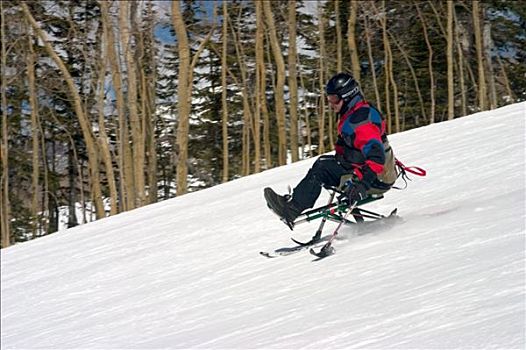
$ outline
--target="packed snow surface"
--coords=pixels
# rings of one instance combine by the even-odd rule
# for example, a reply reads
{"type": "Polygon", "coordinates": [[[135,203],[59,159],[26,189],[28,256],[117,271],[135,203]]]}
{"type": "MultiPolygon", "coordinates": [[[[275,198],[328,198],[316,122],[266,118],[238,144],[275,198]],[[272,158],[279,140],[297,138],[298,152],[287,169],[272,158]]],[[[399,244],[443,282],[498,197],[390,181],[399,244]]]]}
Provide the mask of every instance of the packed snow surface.
{"type": "MultiPolygon", "coordinates": [[[[397,157],[407,165],[418,165],[428,170],[427,178],[413,177],[406,191],[391,190],[383,200],[369,204],[365,208],[387,214],[396,207],[401,218],[360,230],[355,226],[345,226],[334,244],[336,254],[318,262],[308,251],[269,260],[258,253],[292,245],[290,236],[307,241],[315,231],[319,222],[301,224],[292,232],[268,210],[263,199],[263,187],[272,186],[277,192],[286,192],[288,184],[295,186],[316,159],[311,159],[256,174],[215,187],[148,206],[1,250],[1,349],[177,349],[181,348],[234,349],[469,349],[525,349],[525,136],[526,102],[389,136],[397,157]]],[[[324,205],[329,195],[325,192],[316,205],[324,205]]],[[[325,233],[329,235],[337,224],[329,223],[325,233]]]]}

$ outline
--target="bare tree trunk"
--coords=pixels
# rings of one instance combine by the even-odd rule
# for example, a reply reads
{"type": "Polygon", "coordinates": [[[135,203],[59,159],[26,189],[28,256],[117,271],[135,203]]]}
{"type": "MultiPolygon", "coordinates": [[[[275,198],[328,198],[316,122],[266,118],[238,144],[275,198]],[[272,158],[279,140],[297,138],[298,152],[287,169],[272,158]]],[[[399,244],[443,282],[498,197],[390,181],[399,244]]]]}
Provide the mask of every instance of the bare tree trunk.
{"type": "MultiPolygon", "coordinates": [[[[77,175],[80,180],[80,184],[79,188],[83,188],[83,175],[76,166],[81,164],[76,154],[76,148],[72,137],[70,137],[70,145],[67,151],[68,171],[68,195],[67,193],[68,200],[67,227],[70,228],[78,226],[77,210],[77,203],[79,202],[77,199],[77,175]]],[[[86,207],[84,197],[80,201],[82,204],[83,214],[83,219],[82,224],[86,223],[85,217],[86,207]]]]}
{"type": "MultiPolygon", "coordinates": [[[[265,168],[269,170],[272,166],[272,158],[270,140],[270,118],[267,106],[266,95],[266,81],[265,58],[264,42],[265,34],[265,25],[262,1],[254,0],[256,8],[256,22],[257,24],[256,35],[256,95],[258,108],[256,108],[256,120],[259,118],[258,113],[263,115],[263,143],[265,163],[265,168]]],[[[261,147],[256,146],[256,150],[261,147]]],[[[259,127],[255,128],[259,131],[259,127]]]]}
{"type": "Polygon", "coordinates": [[[334,0],[335,21],[336,39],[336,62],[337,72],[341,72],[343,69],[343,60],[342,47],[343,49],[342,40],[341,30],[340,9],[340,0],[334,0]]]}
{"type": "Polygon", "coordinates": [[[290,108],[290,124],[291,154],[292,162],[295,162],[299,160],[298,140],[298,97],[297,74],[297,53],[296,36],[296,0],[290,0],[288,4],[289,5],[288,9],[289,33],[288,67],[289,75],[288,84],[289,82],[290,108]]]}
{"type": "Polygon", "coordinates": [[[23,3],[21,5],[24,13],[33,28],[44,44],[46,50],[60,70],[64,76],[67,85],[72,96],[76,115],[79,119],[80,124],[86,144],[88,155],[92,195],[94,201],[97,218],[101,218],[105,216],[104,208],[102,198],[102,193],[99,176],[99,168],[98,151],[92,133],[91,126],[82,106],[81,99],[79,93],[71,75],[61,59],[53,49],[47,38],[46,34],[42,31],[28,9],[27,4],[23,3]]]}
{"type": "Polygon", "coordinates": [[[260,98],[261,104],[261,110],[263,117],[263,139],[265,159],[265,165],[266,169],[272,168],[273,164],[273,158],[271,150],[270,135],[270,114],[267,103],[266,92],[266,74],[264,74],[260,82],[261,86],[260,90],[261,92],[260,98]]]}
{"type": "Polygon", "coordinates": [[[387,108],[387,127],[388,133],[392,133],[392,119],[390,101],[390,85],[393,89],[393,103],[395,111],[395,132],[399,132],[400,130],[399,112],[398,99],[398,89],[393,73],[393,62],[391,48],[388,36],[387,27],[387,14],[385,6],[385,0],[382,0],[382,11],[375,10],[379,17],[382,28],[382,33],[385,56],[385,92],[387,108]]]}
{"type": "MultiPolygon", "coordinates": [[[[340,7],[340,0],[335,0],[334,2],[335,16],[335,20],[336,24],[335,28],[336,32],[336,53],[337,59],[336,61],[337,71],[340,72],[343,70],[343,57],[342,52],[343,46],[342,41],[343,43],[341,32],[340,7]]],[[[328,119],[329,141],[330,146],[335,144],[335,136],[337,132],[336,128],[334,128],[334,118],[330,117],[328,119]]],[[[324,85],[320,86],[323,88],[324,85]]]]}
{"type": "Polygon", "coordinates": [[[465,59],[464,57],[462,44],[463,40],[463,36],[466,30],[461,29],[460,25],[457,19],[456,12],[453,13],[454,17],[455,37],[458,59],[458,66],[459,86],[461,98],[461,116],[467,115],[467,97],[465,84],[464,69],[464,63],[465,59]]]}
{"type": "Polygon", "coordinates": [[[6,89],[7,86],[6,77],[7,60],[6,47],[5,26],[6,24],[3,6],[3,2],[0,1],[0,14],[1,18],[0,25],[1,55],[1,87],[0,91],[1,97],[2,123],[2,128],[0,150],[0,155],[2,170],[1,174],[0,217],[1,247],[5,248],[11,245],[10,220],[9,186],[8,143],[8,126],[7,122],[8,116],[6,89]]]}
{"type": "Polygon", "coordinates": [[[50,216],[49,207],[49,180],[48,165],[46,151],[46,139],[44,134],[42,125],[41,120],[39,120],[40,136],[41,136],[40,143],[43,155],[42,160],[43,178],[41,196],[42,212],[45,213],[45,217],[43,217],[41,224],[42,230],[44,234],[49,234],[49,224],[50,220],[48,220],[50,216]]]}
{"type": "MultiPolygon", "coordinates": [[[[71,152],[68,149],[69,167],[71,172],[69,175],[70,185],[69,183],[70,189],[74,189],[75,180],[75,176],[80,177],[78,178],[80,196],[79,201],[82,205],[84,217],[85,217],[85,200],[82,170],[83,164],[82,164],[77,152],[75,142],[73,137],[66,127],[61,125],[61,123],[58,119],[53,109],[49,109],[50,115],[56,124],[68,138],[71,152]]],[[[77,201],[75,191],[71,190],[69,202],[68,215],[68,227],[73,227],[78,225],[78,221],[77,221],[75,204],[77,201]]],[[[42,149],[45,150],[45,138],[42,142],[42,149]]],[[[55,155],[53,155],[53,159],[55,159],[55,155]]],[[[46,179],[46,185],[48,182],[46,177],[46,179]]],[[[86,223],[85,219],[82,223],[86,223]]],[[[46,192],[47,190],[47,184],[46,186],[46,192]]],[[[59,202],[55,199],[57,203],[59,202]]]]}
{"type": "MultiPolygon", "coordinates": [[[[325,67],[324,63],[326,58],[325,31],[325,18],[322,6],[318,0],[318,13],[319,35],[319,50],[320,54],[319,61],[319,81],[320,91],[324,91],[325,79],[325,67]]],[[[319,143],[318,154],[322,154],[325,153],[325,109],[325,95],[323,92],[320,94],[319,109],[318,125],[319,143]]]]}
{"type": "Polygon", "coordinates": [[[482,31],[480,21],[480,13],[479,0],[473,0],[472,5],[473,28],[475,37],[475,42],[477,58],[478,74],[478,92],[479,108],[483,111],[487,109],[487,98],[486,83],[484,63],[483,54],[484,51],[482,39],[482,31]]]}
{"type": "Polygon", "coordinates": [[[404,49],[400,43],[398,43],[398,42],[392,33],[388,31],[389,35],[391,36],[392,40],[395,44],[404,58],[411,73],[415,87],[416,92],[420,103],[421,111],[423,118],[427,120],[427,119],[423,98],[419,87],[418,78],[412,64],[408,54],[404,49]]]}
{"type": "Polygon", "coordinates": [[[228,130],[228,115],[227,92],[228,87],[227,84],[227,72],[228,64],[227,66],[228,34],[228,9],[227,2],[223,1],[223,12],[222,43],[221,66],[222,67],[221,74],[222,96],[222,142],[223,152],[222,150],[223,159],[222,182],[224,183],[228,181],[229,177],[229,153],[228,130]]]}
{"type": "Polygon", "coordinates": [[[39,186],[39,150],[40,146],[38,114],[37,94],[35,80],[35,55],[32,40],[33,40],[32,35],[28,35],[27,71],[28,85],[28,90],[31,113],[32,152],[32,183],[31,187],[32,197],[31,205],[32,225],[32,232],[33,238],[37,238],[38,228],[38,199],[40,191],[39,186]]]}
{"type": "Polygon", "coordinates": [[[372,76],[373,81],[373,85],[375,93],[375,99],[376,97],[375,103],[379,110],[381,110],[381,99],[378,86],[375,67],[375,61],[372,52],[371,40],[369,23],[368,14],[363,15],[364,26],[365,30],[364,31],[366,39],[369,64],[372,76]]]}
{"type": "MultiPolygon", "coordinates": [[[[306,135],[307,141],[308,156],[309,158],[313,156],[312,147],[312,139],[311,134],[310,123],[309,112],[307,108],[304,109],[305,121],[305,125],[304,129],[305,131],[302,135],[302,140],[306,135]]],[[[303,75],[300,70],[299,78],[300,76],[300,83],[302,88],[303,94],[303,103],[304,105],[308,105],[306,90],[303,75]]]]}
{"type": "MultiPolygon", "coordinates": [[[[390,98],[389,69],[389,54],[386,45],[386,34],[384,29],[383,34],[384,56],[384,88],[386,108],[387,118],[387,132],[390,134],[392,131],[392,118],[390,98]]],[[[384,27],[383,22],[385,21],[381,21],[382,28],[384,27]]],[[[378,10],[376,14],[379,14],[378,10]]]]}
{"type": "Polygon", "coordinates": [[[454,5],[452,0],[448,0],[447,3],[447,64],[448,98],[448,120],[452,120],[454,117],[454,85],[453,70],[454,66],[453,57],[453,16],[454,10],[453,5],[454,5]]]}
{"type": "Polygon", "coordinates": [[[443,36],[447,39],[447,32],[442,23],[443,16],[439,14],[435,6],[435,4],[438,2],[431,0],[427,0],[428,3],[435,15],[437,22],[438,27],[443,36]]]}
{"type": "MultiPolygon", "coordinates": [[[[386,49],[388,53],[388,65],[389,67],[388,72],[390,83],[393,89],[393,103],[395,111],[395,132],[401,132],[400,123],[400,118],[398,98],[398,88],[397,83],[394,77],[394,71],[393,56],[391,48],[390,42],[386,34],[385,39],[386,39],[385,44],[386,49]]],[[[387,18],[384,18],[384,32],[387,33],[387,18]]]]}
{"type": "Polygon", "coordinates": [[[156,122],[155,106],[156,84],[156,60],[153,46],[155,42],[154,33],[154,17],[152,0],[147,0],[144,7],[144,13],[141,17],[142,21],[140,29],[134,20],[132,28],[136,34],[138,42],[136,65],[137,65],[140,84],[141,118],[142,137],[144,141],[144,150],[145,204],[157,203],[158,193],[157,166],[155,126],[156,122]]]}
{"type": "MultiPolygon", "coordinates": [[[[463,54],[459,51],[458,55],[459,75],[459,86],[461,93],[461,116],[463,116],[467,115],[467,97],[465,85],[464,68],[464,59],[463,54]]],[[[458,50],[461,47],[457,47],[458,50]]]]}
{"type": "MultiPolygon", "coordinates": [[[[240,41],[241,36],[239,32],[239,26],[237,35],[232,24],[232,31],[238,64],[240,69],[242,80],[243,115],[243,122],[242,145],[242,173],[244,177],[250,174],[250,160],[251,156],[250,145],[250,136],[252,113],[250,109],[248,83],[247,65],[244,59],[245,56],[243,48],[240,41]]],[[[241,16],[241,7],[239,15],[241,16]]]]}
{"type": "Polygon", "coordinates": [[[388,53],[389,59],[389,78],[391,85],[393,88],[393,103],[395,111],[395,132],[398,132],[397,133],[401,131],[400,124],[400,118],[398,98],[398,87],[396,81],[394,77],[393,60],[392,54],[389,42],[387,42],[388,53]]]}
{"type": "MultiPolygon", "coordinates": [[[[348,24],[348,36],[347,34],[349,48],[351,56],[351,60],[353,76],[359,83],[361,79],[360,74],[360,65],[358,52],[358,48],[356,42],[355,35],[357,18],[358,8],[359,5],[357,0],[350,0],[350,14],[348,24]]],[[[379,104],[379,98],[377,102],[379,104]]]]}
{"type": "Polygon", "coordinates": [[[128,107],[130,118],[130,123],[132,139],[133,167],[134,174],[137,206],[139,207],[145,205],[145,189],[144,168],[145,158],[144,145],[145,145],[141,119],[137,107],[138,103],[137,94],[137,79],[136,66],[132,50],[134,46],[131,39],[129,21],[135,21],[133,17],[135,10],[130,15],[129,5],[136,7],[136,2],[123,1],[119,3],[119,24],[121,37],[121,41],[124,51],[124,55],[127,69],[128,85],[127,84],[128,107]]]}
{"type": "MultiPolygon", "coordinates": [[[[147,143],[146,148],[148,151],[147,159],[148,157],[148,203],[156,203],[158,200],[158,194],[159,190],[158,185],[158,173],[157,152],[156,148],[157,144],[156,131],[156,121],[157,119],[155,111],[155,96],[156,76],[152,75],[153,80],[149,80],[148,90],[146,91],[147,101],[147,108],[148,122],[146,125],[146,137],[147,143]]],[[[150,62],[154,67],[155,63],[150,62]]]]}
{"type": "Polygon", "coordinates": [[[459,74],[459,82],[461,93],[461,116],[463,116],[467,115],[467,97],[465,85],[464,68],[464,57],[460,49],[460,44],[457,48],[457,50],[459,50],[458,54],[459,74]]]}
{"type": "Polygon", "coordinates": [[[172,1],[172,15],[173,25],[178,39],[177,43],[179,55],[179,82],[177,91],[178,99],[178,118],[177,141],[178,150],[177,179],[177,195],[184,195],[187,191],[187,184],[188,166],[187,168],[188,151],[189,116],[191,109],[191,92],[189,84],[190,73],[189,71],[191,62],[190,49],[187,32],[181,10],[179,1],[172,1]]]}
{"type": "Polygon", "coordinates": [[[489,98],[490,109],[496,109],[498,104],[497,99],[497,95],[495,83],[495,76],[493,64],[492,53],[492,49],[494,46],[491,36],[491,23],[486,23],[483,27],[483,41],[485,49],[486,58],[488,73],[489,94],[490,100],[489,98]]]}
{"type": "MultiPolygon", "coordinates": [[[[119,209],[118,204],[118,193],[110,150],[109,143],[109,138],[106,132],[104,109],[104,89],[106,74],[106,62],[108,62],[108,43],[106,43],[106,48],[101,45],[101,59],[99,65],[99,87],[98,98],[99,120],[99,130],[100,134],[99,139],[99,145],[102,157],[105,167],[109,190],[110,202],[110,215],[114,215],[117,214],[119,209]]],[[[103,34],[106,39],[107,37],[107,32],[112,28],[108,28],[108,24],[107,18],[102,18],[103,34]]]]}
{"type": "Polygon", "coordinates": [[[262,94],[264,94],[264,89],[262,93],[262,85],[261,83],[265,76],[264,67],[264,52],[263,48],[264,38],[264,24],[261,5],[259,1],[254,1],[256,8],[256,19],[255,58],[256,62],[255,81],[254,121],[254,172],[257,173],[261,171],[261,125],[262,99],[262,94]]]}
{"type": "Polygon", "coordinates": [[[286,164],[287,158],[287,142],[285,120],[286,109],[285,108],[284,94],[285,78],[285,65],[280,45],[277,34],[274,18],[269,1],[263,1],[263,10],[265,14],[266,24],[269,31],[270,43],[276,65],[276,84],[274,96],[275,100],[275,109],[278,131],[278,164],[282,165],[286,164]]]}
{"type": "Polygon", "coordinates": [[[115,46],[115,40],[112,23],[111,23],[107,1],[99,1],[101,8],[102,21],[105,35],[107,60],[110,65],[112,81],[112,85],[115,92],[119,128],[117,140],[118,144],[118,163],[120,182],[120,210],[125,211],[130,210],[135,208],[135,195],[136,191],[135,186],[134,175],[131,167],[132,161],[131,151],[129,147],[129,139],[128,126],[126,118],[126,108],[122,85],[122,74],[115,46]]]}
{"type": "Polygon", "coordinates": [[[193,86],[193,70],[197,63],[198,58],[204,49],[205,45],[213,34],[214,28],[210,31],[206,38],[202,40],[193,58],[191,57],[187,29],[183,18],[179,1],[172,1],[172,14],[173,26],[175,30],[179,55],[179,73],[178,96],[178,125],[177,132],[178,162],[176,176],[177,187],[176,192],[178,196],[187,193],[188,159],[188,150],[189,120],[191,109],[191,93],[193,86]]]}
{"type": "Polygon", "coordinates": [[[471,90],[478,92],[478,85],[476,79],[475,74],[473,71],[472,66],[468,60],[466,59],[464,62],[466,63],[466,67],[467,75],[472,86],[471,90]]]}
{"type": "Polygon", "coordinates": [[[510,99],[514,101],[516,98],[515,94],[512,90],[509,81],[505,68],[500,57],[501,56],[497,54],[497,61],[501,69],[502,73],[502,77],[504,86],[505,86],[506,92],[510,99]]]}
{"type": "MultiPolygon", "coordinates": [[[[97,96],[98,101],[97,105],[99,120],[99,132],[100,134],[98,140],[99,148],[101,151],[101,156],[104,163],[109,190],[110,208],[110,215],[114,215],[118,213],[118,194],[110,149],[109,142],[109,138],[107,134],[106,129],[104,110],[104,105],[105,71],[106,73],[105,64],[107,60],[106,50],[101,45],[101,56],[99,66],[98,97],[97,96]]],[[[103,28],[104,32],[109,28],[103,28]]],[[[103,20],[103,27],[106,25],[103,20]]]]}
{"type": "Polygon", "coordinates": [[[432,125],[435,121],[436,102],[435,93],[436,88],[435,86],[433,64],[433,56],[434,52],[429,38],[426,21],[420,10],[418,2],[415,2],[415,6],[417,10],[418,15],[422,24],[423,32],[429,54],[428,59],[428,65],[430,81],[430,103],[431,103],[429,120],[427,122],[432,125]]]}

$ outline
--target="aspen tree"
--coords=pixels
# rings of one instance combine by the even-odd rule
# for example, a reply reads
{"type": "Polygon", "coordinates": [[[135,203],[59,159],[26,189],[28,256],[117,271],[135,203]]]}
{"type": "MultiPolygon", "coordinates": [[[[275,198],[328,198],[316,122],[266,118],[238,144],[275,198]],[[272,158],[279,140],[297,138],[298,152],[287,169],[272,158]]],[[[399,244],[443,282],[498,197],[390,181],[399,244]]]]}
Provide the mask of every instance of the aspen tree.
{"type": "MultiPolygon", "coordinates": [[[[114,215],[118,213],[118,194],[113,165],[113,161],[110,150],[109,139],[106,131],[106,127],[104,111],[104,91],[106,67],[106,50],[102,44],[101,46],[101,54],[100,61],[98,65],[99,71],[97,101],[99,132],[98,142],[101,155],[105,167],[106,177],[108,182],[110,206],[110,215],[114,215]]],[[[103,21],[102,21],[103,27],[107,24],[103,21]]],[[[108,30],[108,28],[103,28],[104,32],[108,30]]]]}
{"type": "Polygon", "coordinates": [[[6,97],[7,86],[6,75],[7,63],[5,27],[6,25],[4,9],[3,7],[4,3],[0,0],[0,27],[1,53],[1,72],[2,78],[0,83],[2,88],[0,90],[1,98],[2,121],[1,126],[2,130],[0,148],[0,155],[2,170],[1,174],[0,201],[0,215],[1,247],[5,248],[11,245],[11,237],[10,222],[11,218],[9,196],[9,177],[8,148],[8,134],[7,95],[6,97]]]}
{"type": "Polygon", "coordinates": [[[394,43],[402,55],[410,71],[415,86],[415,90],[417,94],[419,101],[422,115],[424,119],[427,119],[422,94],[420,90],[418,79],[417,75],[413,66],[410,59],[409,54],[398,41],[389,30],[388,33],[394,43]]]}
{"type": "MultiPolygon", "coordinates": [[[[257,173],[261,171],[261,117],[262,109],[261,82],[262,76],[264,79],[264,63],[258,61],[264,59],[262,48],[263,42],[263,23],[261,23],[261,13],[258,15],[258,5],[256,5],[256,27],[257,25],[255,36],[255,73],[254,120],[254,172],[257,173]],[[263,71],[261,72],[260,65],[263,65],[263,71]]],[[[259,8],[259,12],[261,12],[261,6],[259,8]]]]}
{"type": "Polygon", "coordinates": [[[431,103],[428,123],[432,125],[435,121],[435,115],[436,105],[435,90],[436,90],[434,77],[433,62],[433,57],[434,53],[433,48],[430,41],[427,27],[427,23],[420,9],[418,1],[414,3],[422,26],[423,32],[424,37],[428,51],[428,67],[430,82],[430,89],[429,87],[430,95],[430,103],[431,103]]]}
{"type": "Polygon", "coordinates": [[[30,12],[26,3],[21,3],[22,9],[26,17],[29,21],[34,30],[42,41],[46,50],[60,70],[63,75],[73,100],[74,109],[79,120],[88,153],[88,158],[91,188],[97,218],[101,218],[105,216],[104,208],[102,198],[102,193],[98,166],[99,164],[97,147],[92,133],[91,126],[83,108],[80,95],[71,75],[67,69],[63,61],[53,49],[47,38],[47,35],[41,30],[36,21],[30,12]]]}
{"type": "Polygon", "coordinates": [[[384,49],[384,56],[385,64],[384,62],[385,80],[385,96],[387,115],[387,129],[388,133],[392,133],[392,120],[390,96],[391,92],[390,87],[392,87],[393,101],[392,103],[395,111],[394,116],[395,132],[400,132],[400,124],[398,98],[398,88],[395,78],[394,80],[393,65],[393,60],[390,42],[387,27],[387,13],[385,5],[385,0],[382,0],[382,5],[381,12],[377,9],[375,5],[373,4],[376,13],[379,17],[379,21],[382,28],[382,38],[384,49]]]}
{"type": "Polygon", "coordinates": [[[189,84],[190,73],[189,71],[191,62],[190,53],[190,49],[187,32],[184,21],[182,17],[179,1],[172,1],[172,16],[174,28],[176,33],[179,56],[179,74],[177,94],[178,108],[177,147],[178,145],[177,154],[178,158],[177,167],[177,175],[176,179],[177,185],[177,195],[181,195],[187,193],[187,181],[188,169],[187,165],[188,155],[188,146],[189,118],[191,107],[191,92],[189,84]]]}
{"type": "Polygon", "coordinates": [[[288,61],[288,67],[289,77],[288,81],[290,101],[289,107],[290,121],[290,146],[292,163],[299,160],[298,149],[298,97],[297,74],[297,47],[296,40],[297,34],[296,23],[296,0],[289,0],[288,5],[288,24],[289,38],[288,61]]]}
{"type": "Polygon", "coordinates": [[[506,91],[507,95],[511,100],[515,100],[516,96],[514,92],[512,91],[506,70],[504,65],[499,55],[497,55],[496,58],[502,73],[503,84],[504,84],[506,91]]]}
{"type": "Polygon", "coordinates": [[[269,34],[270,44],[276,66],[276,81],[274,93],[275,105],[275,111],[278,130],[278,165],[282,165],[286,164],[287,150],[287,142],[285,120],[285,112],[286,114],[284,97],[285,77],[285,65],[283,56],[281,50],[280,43],[278,39],[274,17],[271,8],[271,3],[268,1],[263,1],[263,9],[269,34]]]}
{"type": "Polygon", "coordinates": [[[355,36],[358,10],[359,2],[356,0],[350,0],[350,14],[348,22],[348,30],[347,34],[348,44],[351,56],[351,60],[353,76],[359,83],[361,81],[360,72],[360,64],[359,60],[358,49],[355,36]]]}
{"type": "Polygon", "coordinates": [[[448,120],[452,120],[454,117],[454,86],[453,69],[454,65],[453,58],[453,21],[454,5],[452,0],[448,0],[447,3],[447,74],[448,96],[448,120]]]}
{"type": "Polygon", "coordinates": [[[31,33],[28,36],[28,50],[26,59],[27,65],[27,71],[29,100],[31,111],[32,156],[32,171],[31,200],[32,230],[33,238],[37,238],[38,224],[38,197],[40,192],[39,183],[39,150],[40,146],[38,119],[38,112],[37,95],[35,79],[35,54],[32,41],[33,39],[31,33]]]}
{"type": "Polygon", "coordinates": [[[364,25],[364,32],[367,46],[368,60],[371,72],[373,82],[373,86],[375,94],[375,104],[379,110],[382,110],[382,105],[381,100],[376,74],[375,66],[375,62],[372,51],[371,36],[371,30],[369,24],[369,13],[364,13],[363,19],[364,25]]]}
{"type": "Polygon", "coordinates": [[[204,49],[205,45],[213,34],[214,27],[201,42],[193,57],[191,57],[189,40],[186,26],[183,18],[179,1],[172,1],[172,14],[173,26],[176,34],[179,57],[179,80],[177,92],[178,100],[178,109],[177,146],[177,162],[176,179],[177,187],[176,191],[177,195],[182,195],[188,192],[187,178],[188,174],[188,147],[189,121],[191,109],[191,94],[193,87],[193,71],[197,63],[198,58],[204,49]]]}
{"type": "Polygon", "coordinates": [[[132,26],[138,41],[137,56],[136,63],[138,72],[140,85],[141,119],[142,137],[144,141],[144,156],[145,181],[149,196],[145,197],[145,204],[157,202],[158,190],[157,167],[157,161],[156,148],[157,144],[155,130],[156,118],[155,109],[156,87],[156,71],[157,67],[154,51],[155,40],[154,35],[154,14],[152,1],[148,0],[145,5],[145,11],[141,17],[142,21],[140,29],[137,25],[132,26]]]}
{"type": "Polygon", "coordinates": [[[487,80],[489,87],[489,109],[496,109],[498,104],[497,99],[497,95],[495,81],[495,74],[493,64],[492,53],[492,49],[494,45],[491,36],[491,25],[487,22],[483,27],[483,41],[485,49],[485,53],[487,66],[487,71],[488,75],[487,80]]]}
{"type": "Polygon", "coordinates": [[[223,0],[222,7],[223,11],[222,26],[222,42],[221,65],[221,85],[222,93],[221,97],[222,109],[222,147],[223,149],[222,154],[223,158],[222,177],[223,184],[229,180],[229,152],[228,129],[228,114],[227,91],[228,88],[227,83],[227,71],[228,67],[227,63],[228,35],[228,11],[227,2],[223,0]]]}
{"type": "Polygon", "coordinates": [[[466,30],[461,30],[459,22],[457,18],[456,12],[453,13],[454,17],[455,39],[458,58],[458,68],[459,86],[461,98],[461,116],[467,115],[467,94],[465,85],[464,66],[465,58],[463,52],[462,44],[463,40],[463,36],[466,30]]]}
{"type": "MultiPolygon", "coordinates": [[[[304,119],[305,117],[304,126],[304,132],[302,132],[302,141],[305,136],[307,138],[307,142],[308,156],[309,158],[313,157],[312,146],[312,139],[310,123],[309,112],[308,108],[304,108],[304,119]]],[[[307,91],[304,80],[304,75],[300,69],[299,73],[300,83],[303,92],[303,100],[305,105],[307,105],[307,96],[306,91],[307,91]]],[[[299,61],[299,56],[298,59],[299,61]]]]}
{"type": "Polygon", "coordinates": [[[136,194],[137,194],[135,205],[139,207],[145,204],[145,192],[144,165],[145,161],[144,142],[144,137],[142,127],[142,123],[138,113],[137,78],[136,66],[133,54],[133,46],[129,22],[134,21],[133,16],[135,11],[130,11],[130,3],[132,8],[136,7],[136,2],[123,1],[119,3],[119,27],[126,65],[127,79],[127,102],[130,119],[130,124],[132,139],[133,169],[136,194]]]}
{"type": "Polygon", "coordinates": [[[487,109],[487,102],[486,81],[484,64],[483,53],[484,51],[482,39],[482,30],[480,22],[480,5],[478,0],[473,0],[472,6],[473,29],[475,37],[475,45],[477,58],[478,76],[478,97],[479,109],[483,111],[487,109]]]}
{"type": "MultiPolygon", "coordinates": [[[[255,53],[256,57],[256,109],[255,111],[256,121],[259,120],[259,116],[263,115],[263,144],[265,164],[265,169],[270,169],[272,166],[272,158],[270,140],[270,118],[267,106],[266,95],[266,81],[265,58],[264,42],[265,36],[265,25],[262,0],[254,0],[256,11],[256,41],[255,45],[256,51],[255,53]]],[[[259,132],[259,128],[256,123],[256,132],[259,132]]],[[[260,147],[256,146],[256,153],[260,147]]]]}
{"type": "Polygon", "coordinates": [[[324,89],[325,81],[325,63],[326,58],[325,31],[325,17],[321,3],[318,0],[318,17],[319,39],[319,70],[318,74],[320,91],[321,91],[319,102],[318,130],[319,138],[318,154],[322,154],[325,153],[325,134],[326,110],[324,89]]]}
{"type": "Polygon", "coordinates": [[[120,190],[120,211],[127,211],[135,208],[135,183],[133,179],[133,172],[131,167],[132,161],[131,150],[129,144],[129,140],[128,125],[126,115],[126,107],[122,84],[122,74],[115,46],[115,39],[109,13],[108,1],[100,1],[101,11],[101,15],[106,46],[106,59],[110,66],[112,84],[115,94],[119,129],[117,134],[118,150],[118,163],[120,190]]]}
{"type": "MultiPolygon", "coordinates": [[[[247,66],[244,58],[245,56],[243,48],[241,44],[241,37],[240,28],[239,26],[237,34],[232,23],[231,25],[238,64],[241,74],[241,79],[243,107],[243,120],[242,143],[242,175],[245,176],[250,174],[250,137],[252,113],[250,109],[249,97],[249,93],[248,86],[249,88],[247,66]]],[[[241,16],[242,6],[240,8],[239,18],[241,16]]]]}
{"type": "Polygon", "coordinates": [[[337,72],[343,72],[343,67],[342,40],[341,30],[340,9],[340,0],[333,0],[334,8],[335,21],[336,41],[336,68],[337,72]]]}

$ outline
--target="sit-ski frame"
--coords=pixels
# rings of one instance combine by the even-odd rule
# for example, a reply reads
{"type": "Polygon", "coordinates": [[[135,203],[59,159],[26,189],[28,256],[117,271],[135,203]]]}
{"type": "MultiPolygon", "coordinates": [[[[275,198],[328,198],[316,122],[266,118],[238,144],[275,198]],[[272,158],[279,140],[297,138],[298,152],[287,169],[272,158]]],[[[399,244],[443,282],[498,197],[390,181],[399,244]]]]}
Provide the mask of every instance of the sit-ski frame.
{"type": "MultiPolygon", "coordinates": [[[[327,220],[333,221],[338,223],[351,224],[355,224],[364,222],[366,218],[374,220],[385,218],[385,216],[359,207],[363,205],[383,198],[383,195],[371,195],[355,204],[352,208],[349,208],[348,204],[346,203],[333,202],[336,193],[342,193],[335,188],[331,188],[332,192],[328,204],[308,211],[301,214],[299,218],[291,226],[291,230],[295,225],[316,220],[321,218],[322,220],[315,234],[309,242],[301,242],[291,238],[296,244],[304,246],[312,245],[321,240],[322,231],[327,220]],[[351,214],[356,221],[352,221],[346,218],[351,214]]],[[[396,213],[396,208],[391,214],[392,215],[396,213]]]]}

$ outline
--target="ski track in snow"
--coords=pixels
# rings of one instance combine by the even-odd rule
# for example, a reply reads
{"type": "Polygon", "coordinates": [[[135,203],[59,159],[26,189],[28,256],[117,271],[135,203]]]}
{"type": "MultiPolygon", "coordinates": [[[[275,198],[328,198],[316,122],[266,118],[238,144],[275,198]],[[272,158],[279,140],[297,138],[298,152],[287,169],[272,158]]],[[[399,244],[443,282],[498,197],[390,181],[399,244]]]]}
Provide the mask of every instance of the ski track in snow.
{"type": "MultiPolygon", "coordinates": [[[[266,208],[261,190],[268,185],[284,193],[288,184],[295,186],[316,159],[311,159],[267,171],[215,187],[111,217],[1,250],[1,349],[177,349],[196,348],[219,349],[346,349],[525,349],[525,138],[526,102],[389,136],[396,155],[407,165],[419,165],[428,171],[427,178],[414,177],[405,191],[389,191],[385,199],[370,204],[366,208],[387,214],[397,206],[400,218],[363,227],[344,227],[334,244],[337,254],[317,262],[307,251],[275,259],[264,259],[257,252],[292,246],[289,236],[308,241],[319,223],[299,224],[293,233],[266,208]]],[[[328,222],[324,233],[329,235],[336,225],[328,222]]],[[[329,194],[324,193],[317,204],[325,204],[329,194]]]]}

